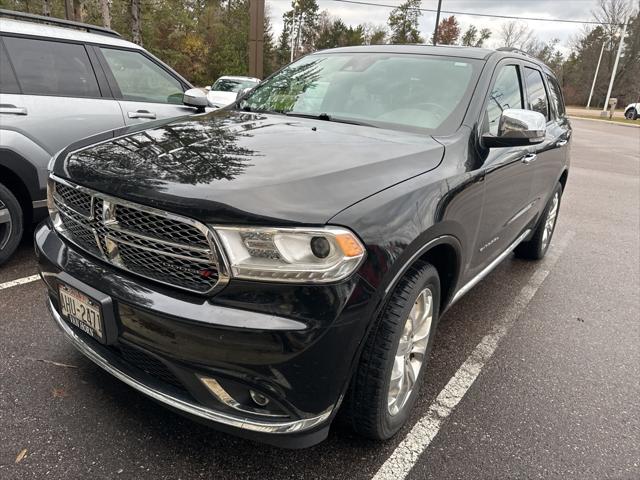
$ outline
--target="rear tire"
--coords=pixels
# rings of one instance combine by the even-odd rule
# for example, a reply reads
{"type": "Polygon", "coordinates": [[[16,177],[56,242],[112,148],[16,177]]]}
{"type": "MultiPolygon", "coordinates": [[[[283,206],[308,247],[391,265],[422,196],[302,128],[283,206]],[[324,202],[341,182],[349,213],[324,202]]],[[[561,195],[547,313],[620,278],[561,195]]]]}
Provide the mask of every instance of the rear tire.
{"type": "Polygon", "coordinates": [[[0,265],[7,261],[19,245],[23,232],[23,214],[22,209],[18,201],[11,191],[0,183],[0,265]]]}
{"type": "Polygon", "coordinates": [[[353,429],[360,435],[377,440],[388,439],[398,432],[406,422],[417,398],[431,348],[439,314],[440,283],[437,271],[431,264],[420,262],[411,267],[396,287],[388,303],[377,320],[368,337],[345,401],[345,415],[353,429]]]}
{"type": "Polygon", "coordinates": [[[514,252],[517,257],[532,260],[539,260],[544,257],[550,245],[557,221],[563,189],[561,184],[558,182],[541,216],[537,226],[530,240],[521,243],[516,247],[514,252]]]}

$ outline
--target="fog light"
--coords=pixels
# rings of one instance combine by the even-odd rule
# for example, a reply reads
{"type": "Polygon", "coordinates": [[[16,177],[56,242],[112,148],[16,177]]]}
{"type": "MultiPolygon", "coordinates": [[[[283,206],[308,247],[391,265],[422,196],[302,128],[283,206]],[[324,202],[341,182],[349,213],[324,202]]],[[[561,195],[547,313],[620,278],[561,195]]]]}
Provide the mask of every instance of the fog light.
{"type": "Polygon", "coordinates": [[[261,407],[265,407],[269,402],[269,399],[263,395],[259,393],[252,390],[249,390],[250,395],[252,399],[257,405],[261,407]]]}

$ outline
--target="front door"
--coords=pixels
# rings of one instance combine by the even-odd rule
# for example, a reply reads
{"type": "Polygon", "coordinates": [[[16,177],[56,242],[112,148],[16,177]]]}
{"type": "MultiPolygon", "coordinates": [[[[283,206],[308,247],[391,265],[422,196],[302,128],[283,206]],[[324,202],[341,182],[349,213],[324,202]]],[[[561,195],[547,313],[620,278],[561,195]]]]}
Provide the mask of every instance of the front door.
{"type": "MultiPolygon", "coordinates": [[[[477,274],[511,245],[521,234],[536,212],[532,209],[533,197],[533,165],[534,153],[531,147],[504,147],[490,149],[484,162],[485,184],[485,195],[484,206],[471,267],[471,275],[477,274]]],[[[507,61],[498,65],[494,74],[486,106],[483,123],[483,132],[497,135],[500,117],[503,110],[524,107],[521,77],[521,68],[517,61],[512,63],[507,61]]]]}
{"type": "Polygon", "coordinates": [[[115,90],[114,94],[119,100],[124,118],[127,125],[135,125],[154,120],[192,114],[196,111],[192,108],[183,105],[184,86],[181,81],[164,68],[142,53],[137,51],[103,47],[99,47],[99,53],[108,70],[107,74],[115,90]]]}

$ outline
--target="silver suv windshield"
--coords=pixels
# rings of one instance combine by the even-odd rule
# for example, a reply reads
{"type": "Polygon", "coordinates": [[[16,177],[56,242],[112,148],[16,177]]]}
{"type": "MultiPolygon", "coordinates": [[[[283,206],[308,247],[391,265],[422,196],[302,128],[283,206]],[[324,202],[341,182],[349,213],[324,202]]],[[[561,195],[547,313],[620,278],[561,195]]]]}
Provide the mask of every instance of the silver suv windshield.
{"type": "Polygon", "coordinates": [[[239,103],[240,110],[272,112],[295,116],[310,117],[348,123],[358,123],[384,128],[425,131],[453,131],[460,125],[479,72],[482,62],[473,59],[409,54],[369,53],[321,53],[307,56],[288,66],[264,82],[239,103]]]}

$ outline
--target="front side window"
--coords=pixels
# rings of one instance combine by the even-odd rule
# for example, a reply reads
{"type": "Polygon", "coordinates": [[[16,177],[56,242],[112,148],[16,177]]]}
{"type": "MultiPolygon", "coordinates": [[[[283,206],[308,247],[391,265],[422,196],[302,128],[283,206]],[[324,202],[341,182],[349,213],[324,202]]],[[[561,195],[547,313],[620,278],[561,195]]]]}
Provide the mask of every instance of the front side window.
{"type": "Polygon", "coordinates": [[[485,115],[485,121],[487,122],[489,133],[497,136],[501,114],[506,109],[523,109],[523,103],[520,80],[517,65],[508,65],[501,68],[490,92],[485,115]]]}
{"type": "Polygon", "coordinates": [[[250,80],[231,79],[219,78],[214,84],[211,89],[213,91],[231,92],[236,93],[246,88],[250,88],[254,87],[257,83],[256,81],[250,80]]]}
{"type": "Polygon", "coordinates": [[[100,97],[101,95],[93,69],[84,46],[77,44],[11,37],[4,37],[5,46],[21,87],[23,94],[80,97],[100,97]]]}
{"type": "Polygon", "coordinates": [[[106,48],[100,48],[115,78],[124,100],[140,102],[182,104],[183,98],[183,89],[181,83],[175,78],[170,75],[163,69],[140,53],[129,51],[106,48]]]}
{"type": "Polygon", "coordinates": [[[549,107],[546,92],[541,73],[536,69],[525,67],[525,77],[527,89],[529,109],[536,111],[544,115],[547,120],[549,120],[549,107]]]}
{"type": "Polygon", "coordinates": [[[559,85],[555,78],[547,73],[547,82],[549,86],[549,93],[551,100],[555,107],[556,112],[558,117],[565,117],[565,108],[562,93],[559,85]]]}
{"type": "Polygon", "coordinates": [[[243,110],[273,112],[290,115],[311,116],[350,123],[359,123],[385,128],[415,131],[453,132],[460,125],[479,72],[482,62],[471,59],[407,54],[361,53],[327,53],[310,55],[290,65],[257,87],[240,105],[243,110]]]}

